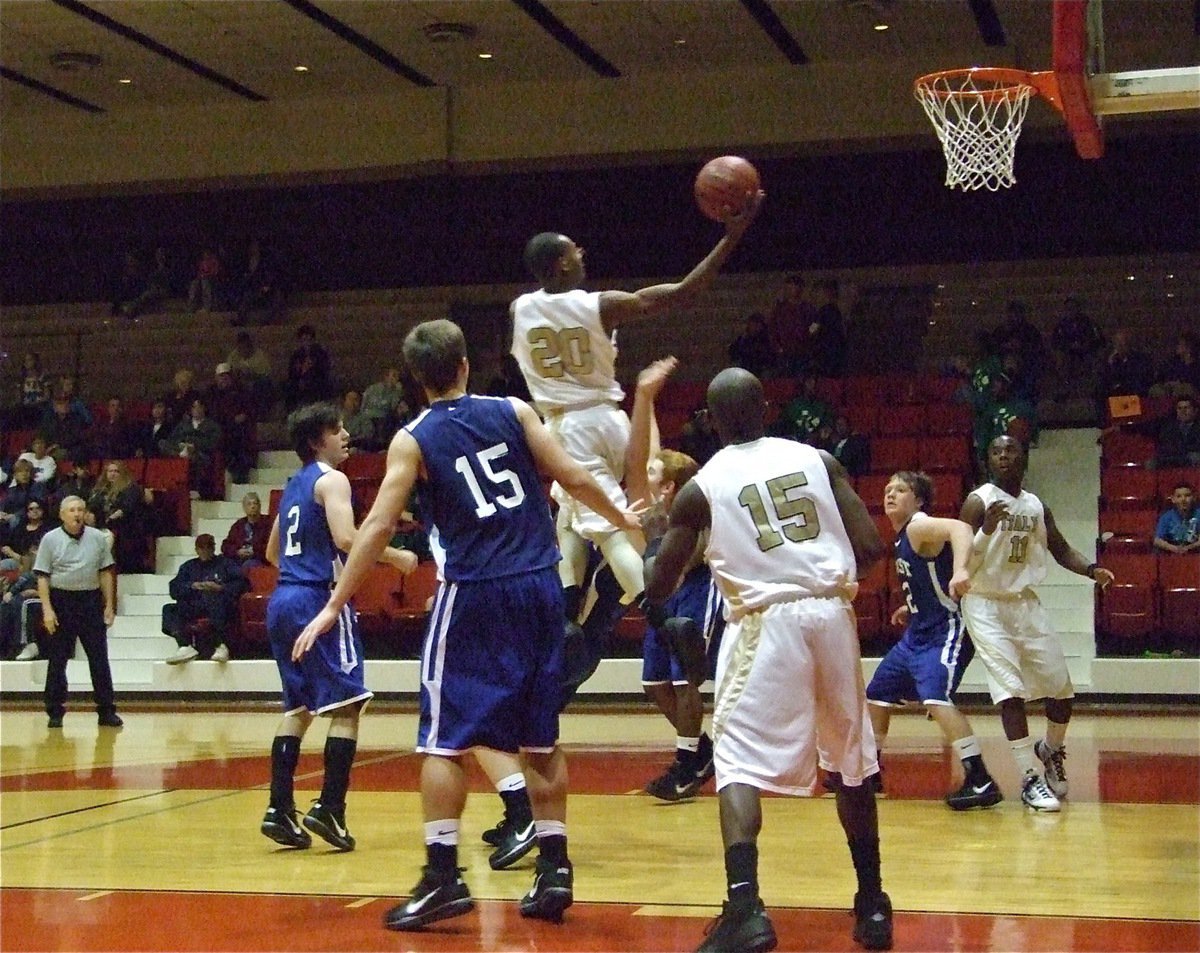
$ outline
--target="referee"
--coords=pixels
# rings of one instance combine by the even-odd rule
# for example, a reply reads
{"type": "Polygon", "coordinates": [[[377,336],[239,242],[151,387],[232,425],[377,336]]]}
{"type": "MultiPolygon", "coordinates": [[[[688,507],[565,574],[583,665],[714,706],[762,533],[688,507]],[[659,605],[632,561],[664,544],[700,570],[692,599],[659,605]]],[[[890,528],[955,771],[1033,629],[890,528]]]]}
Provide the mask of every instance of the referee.
{"type": "Polygon", "coordinates": [[[45,700],[49,728],[62,728],[67,693],[66,663],[74,654],[76,637],[82,642],[87,657],[100,726],[120,728],[124,723],[117,714],[107,648],[107,629],[115,617],[115,569],[105,533],[84,524],[85,503],[78,495],[63,498],[60,508],[61,526],[47,533],[39,546],[34,568],[47,636],[43,642],[48,661],[45,700]]]}

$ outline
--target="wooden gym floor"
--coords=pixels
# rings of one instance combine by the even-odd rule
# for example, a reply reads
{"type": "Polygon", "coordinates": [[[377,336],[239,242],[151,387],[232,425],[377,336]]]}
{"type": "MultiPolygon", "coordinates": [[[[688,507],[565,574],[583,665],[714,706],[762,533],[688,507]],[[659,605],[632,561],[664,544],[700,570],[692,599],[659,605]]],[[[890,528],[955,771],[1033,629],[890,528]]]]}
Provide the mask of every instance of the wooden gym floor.
{"type": "MultiPolygon", "coordinates": [[[[491,872],[479,833],[500,817],[500,802],[474,767],[460,853],[477,910],[417,933],[389,933],[380,917],[415,884],[423,861],[414,714],[377,705],[365,716],[347,813],[359,849],[337,854],[318,841],[310,851],[280,850],[257,832],[266,801],[269,744],[278,716],[262,707],[217,711],[203,703],[153,710],[124,709],[125,730],[97,729],[94,713],[76,701],[62,731],[48,731],[42,712],[6,708],[0,715],[0,950],[412,951],[693,950],[724,897],[724,881],[716,802],[710,786],[696,801],[664,805],[639,791],[671,758],[671,729],[656,715],[591,710],[564,718],[572,782],[568,821],[577,897],[562,926],[521,920],[515,902],[531,883],[532,855],[510,871],[491,872]]],[[[887,796],[880,804],[884,881],[894,903],[897,950],[1186,951],[1200,950],[1200,722],[1192,708],[1178,715],[1077,713],[1068,741],[1071,796],[1060,815],[1031,815],[1020,805],[1014,768],[996,718],[988,712],[972,717],[990,768],[1005,790],[1006,802],[989,811],[953,814],[939,801],[953,779],[934,726],[919,716],[896,716],[885,759],[887,796]]],[[[848,911],[855,885],[848,854],[830,799],[769,798],[760,846],[762,891],[784,950],[854,950],[848,911]]],[[[324,726],[318,722],[306,744],[298,775],[297,802],[303,806],[318,793],[324,726]]]]}

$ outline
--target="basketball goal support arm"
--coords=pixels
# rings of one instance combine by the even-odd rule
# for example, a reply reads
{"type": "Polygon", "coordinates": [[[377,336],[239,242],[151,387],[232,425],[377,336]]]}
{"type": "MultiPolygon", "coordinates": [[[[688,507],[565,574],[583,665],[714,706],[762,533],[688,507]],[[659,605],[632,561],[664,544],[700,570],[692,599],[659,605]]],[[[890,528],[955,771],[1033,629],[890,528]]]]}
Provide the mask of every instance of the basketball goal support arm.
{"type": "Polygon", "coordinates": [[[1077,152],[1082,159],[1093,159],[1101,157],[1104,151],[1104,136],[1093,109],[1087,71],[1087,16],[1088,0],[1055,0],[1053,8],[1053,53],[1052,70],[1057,82],[1058,101],[1054,104],[1061,110],[1074,140],[1077,152]]]}

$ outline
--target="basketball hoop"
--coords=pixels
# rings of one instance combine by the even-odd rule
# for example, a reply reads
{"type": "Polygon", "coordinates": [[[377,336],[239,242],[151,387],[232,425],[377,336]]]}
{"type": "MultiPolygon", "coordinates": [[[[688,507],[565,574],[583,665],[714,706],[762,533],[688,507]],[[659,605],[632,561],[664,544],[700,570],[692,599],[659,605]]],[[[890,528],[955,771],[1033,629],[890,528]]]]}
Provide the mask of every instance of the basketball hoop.
{"type": "Polygon", "coordinates": [[[932,122],[943,149],[947,164],[946,186],[967,191],[983,188],[993,191],[1012,186],[1015,182],[1013,167],[1015,148],[1028,108],[1031,94],[1039,92],[1039,85],[1048,74],[1036,74],[1010,68],[970,68],[940,71],[919,77],[914,84],[914,93],[932,122]]]}

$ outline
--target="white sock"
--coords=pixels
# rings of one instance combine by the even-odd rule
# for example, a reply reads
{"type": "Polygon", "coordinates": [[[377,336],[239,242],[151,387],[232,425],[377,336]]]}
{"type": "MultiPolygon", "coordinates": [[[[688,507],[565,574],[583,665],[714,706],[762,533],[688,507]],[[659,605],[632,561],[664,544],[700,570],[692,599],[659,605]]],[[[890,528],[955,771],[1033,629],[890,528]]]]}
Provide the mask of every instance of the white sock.
{"type": "Polygon", "coordinates": [[[546,820],[535,820],[535,829],[539,837],[548,836],[566,836],[566,825],[565,821],[546,820]]]}
{"type": "Polygon", "coordinates": [[[976,736],[973,735],[952,741],[952,746],[960,760],[964,761],[968,758],[974,756],[982,756],[981,748],[976,736]]]}
{"type": "Polygon", "coordinates": [[[424,828],[426,845],[437,844],[448,846],[458,846],[459,821],[455,819],[445,819],[425,823],[424,828]]]}
{"type": "Polygon", "coordinates": [[[699,737],[689,737],[677,736],[676,743],[676,748],[680,750],[686,750],[692,752],[697,752],[699,748],[699,737]]]}
{"type": "Polygon", "coordinates": [[[522,790],[527,786],[523,774],[518,772],[510,775],[495,783],[496,791],[502,793],[522,790]]]}
{"type": "Polygon", "coordinates": [[[1015,759],[1022,774],[1041,774],[1041,763],[1034,753],[1032,738],[1026,737],[1009,742],[1015,759]]]}

